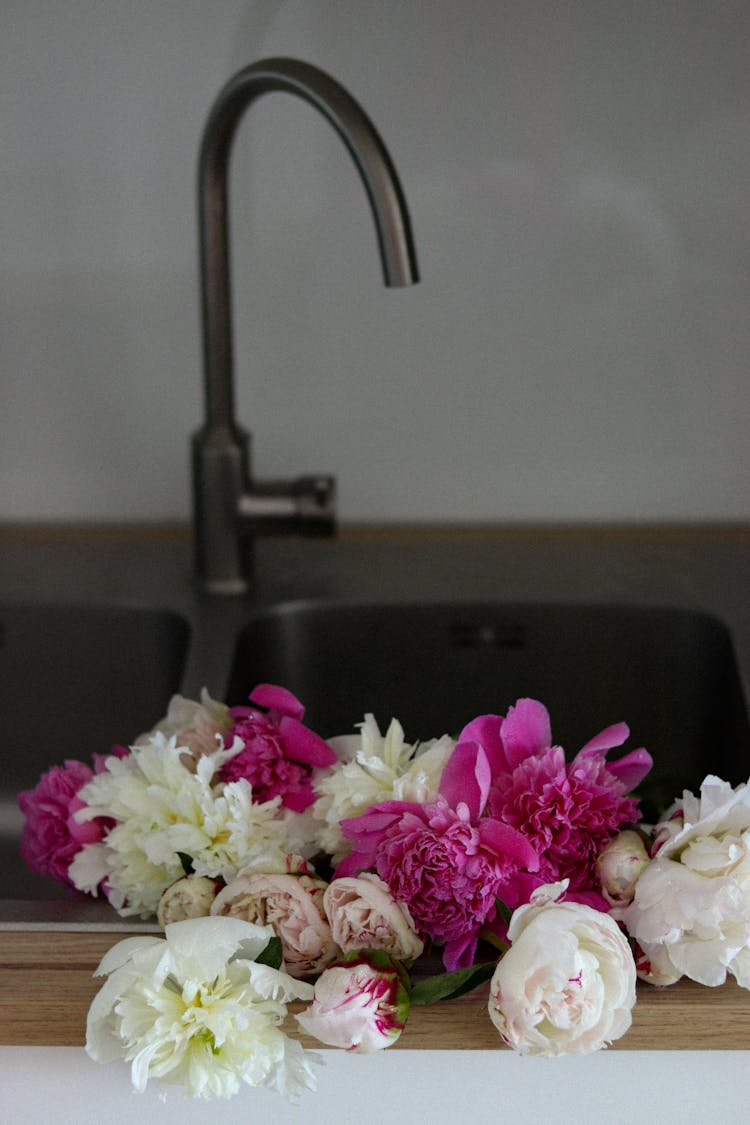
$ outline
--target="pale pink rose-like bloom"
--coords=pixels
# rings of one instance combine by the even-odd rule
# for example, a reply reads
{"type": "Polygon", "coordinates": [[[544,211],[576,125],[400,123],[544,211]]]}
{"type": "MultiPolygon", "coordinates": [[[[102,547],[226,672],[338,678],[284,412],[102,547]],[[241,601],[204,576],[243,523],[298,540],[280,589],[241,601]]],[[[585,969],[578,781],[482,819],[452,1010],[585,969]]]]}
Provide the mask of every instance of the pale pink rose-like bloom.
{"type": "Polygon", "coordinates": [[[315,984],[312,1004],[296,1017],[301,1029],[325,1044],[361,1054],[370,1053],[391,1046],[399,1037],[405,1026],[410,1006],[408,989],[402,972],[386,953],[373,951],[353,954],[325,971],[315,984]]]}
{"type": "Polygon", "coordinates": [[[608,915],[580,903],[559,901],[567,886],[565,881],[535,890],[530,903],[515,910],[507,933],[513,945],[499,961],[490,985],[489,1016],[506,1044],[520,1053],[543,1056],[556,1056],[569,1053],[586,1054],[600,1049],[621,1036],[630,1028],[635,1000],[636,969],[629,943],[615,921],[608,915]]]}
{"type": "Polygon", "coordinates": [[[195,874],[189,874],[175,881],[163,891],[157,910],[157,922],[163,927],[170,923],[192,918],[208,916],[211,911],[211,907],[216,896],[224,886],[223,880],[195,874]]]}
{"type": "Polygon", "coordinates": [[[171,697],[166,715],[152,730],[137,739],[135,745],[142,745],[149,740],[154,733],[160,732],[167,738],[175,737],[179,745],[184,751],[181,759],[184,766],[194,772],[198,757],[215,753],[223,743],[224,737],[231,728],[233,721],[229,708],[223,703],[213,700],[204,688],[199,702],[177,695],[171,697]]]}
{"type": "Polygon", "coordinates": [[[632,901],[638,879],[650,862],[649,854],[643,836],[636,830],[626,829],[613,838],[604,848],[597,858],[596,869],[601,885],[602,893],[609,904],[613,907],[625,907],[632,901]]]}
{"type": "Polygon", "coordinates": [[[315,875],[305,873],[307,868],[302,860],[302,873],[259,873],[245,869],[217,895],[211,907],[211,915],[230,915],[262,926],[270,925],[281,942],[285,969],[292,977],[301,978],[317,974],[334,960],[340,952],[333,939],[323,905],[323,898],[327,883],[315,875]]]}
{"type": "Polygon", "coordinates": [[[425,946],[417,934],[407,906],[395,900],[386,883],[373,873],[364,873],[358,877],[344,877],[333,880],[324,893],[324,908],[330,924],[334,941],[344,953],[367,949],[382,950],[401,960],[412,961],[421,955],[425,946]]]}

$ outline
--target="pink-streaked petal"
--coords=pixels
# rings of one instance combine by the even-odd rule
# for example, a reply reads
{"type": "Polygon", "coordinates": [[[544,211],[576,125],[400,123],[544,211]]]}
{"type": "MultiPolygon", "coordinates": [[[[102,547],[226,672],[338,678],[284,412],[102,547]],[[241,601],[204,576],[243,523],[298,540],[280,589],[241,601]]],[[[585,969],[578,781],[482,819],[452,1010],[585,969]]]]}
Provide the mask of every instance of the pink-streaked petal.
{"type": "Polygon", "coordinates": [[[287,716],[300,720],[304,717],[304,707],[298,699],[287,689],[277,685],[267,684],[259,684],[253,690],[249,697],[251,702],[257,706],[287,716]]]}
{"type": "Polygon", "coordinates": [[[621,722],[607,727],[585,744],[577,756],[584,755],[588,756],[604,752],[622,745],[629,738],[630,731],[627,723],[621,722]]]}
{"type": "Polygon", "coordinates": [[[518,829],[491,818],[485,818],[480,821],[478,828],[482,847],[492,851],[502,860],[516,867],[522,867],[532,872],[539,868],[539,857],[537,851],[524,835],[518,829]]]}
{"type": "Polygon", "coordinates": [[[653,766],[653,759],[645,748],[639,748],[614,761],[607,761],[607,770],[619,780],[623,787],[624,792],[628,793],[637,787],[653,766]]]}
{"type": "Polygon", "coordinates": [[[501,734],[504,719],[501,715],[487,714],[477,717],[465,726],[459,736],[458,743],[475,742],[482,746],[488,759],[493,776],[510,771],[505,755],[501,734]]]}
{"type": "Polygon", "coordinates": [[[551,727],[549,713],[544,705],[534,699],[524,698],[518,700],[515,706],[509,708],[502,730],[502,738],[508,763],[511,770],[527,758],[538,754],[550,748],[551,744],[551,727]]]}
{"type": "Polygon", "coordinates": [[[460,742],[454,749],[444,768],[441,778],[439,792],[454,811],[461,802],[466,805],[472,822],[478,820],[485,807],[491,782],[491,773],[487,755],[482,747],[474,742],[460,742]]]}
{"type": "Polygon", "coordinates": [[[285,756],[295,761],[319,767],[331,766],[337,761],[337,757],[333,749],[319,736],[295,718],[285,716],[280,719],[279,730],[283,740],[285,756]]]}

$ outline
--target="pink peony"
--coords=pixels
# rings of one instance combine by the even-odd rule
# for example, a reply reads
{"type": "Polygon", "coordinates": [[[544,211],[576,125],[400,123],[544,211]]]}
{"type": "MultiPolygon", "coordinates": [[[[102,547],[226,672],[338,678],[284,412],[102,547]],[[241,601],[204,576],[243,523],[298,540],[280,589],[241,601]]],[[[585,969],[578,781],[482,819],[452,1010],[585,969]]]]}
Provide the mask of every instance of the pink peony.
{"type": "Polygon", "coordinates": [[[66,760],[64,765],[53,767],[43,775],[35,788],[18,794],[18,804],[25,818],[20,847],[21,855],[31,870],[39,874],[51,876],[72,887],[68,874],[69,866],[83,845],[101,839],[104,829],[94,821],[83,825],[76,824],[73,814],[84,805],[77,797],[78,792],[94,776],[90,766],[75,760],[66,760]]]}
{"type": "Polygon", "coordinates": [[[314,770],[332,765],[337,761],[336,755],[326,742],[302,723],[304,708],[291,692],[273,685],[258,685],[250,695],[251,707],[237,707],[230,710],[235,722],[226,737],[226,745],[231,746],[235,738],[239,738],[245,746],[222,767],[220,780],[230,782],[245,778],[252,787],[254,800],[261,804],[279,795],[283,806],[295,812],[302,812],[316,800],[312,782],[314,770]]]}
{"type": "Polygon", "coordinates": [[[425,805],[393,801],[371,807],[360,817],[342,822],[343,833],[353,844],[352,853],[337,867],[336,876],[372,869],[387,883],[394,898],[406,905],[417,930],[445,946],[444,961],[448,970],[472,964],[480,928],[495,918],[497,897],[504,898],[506,889],[521,871],[538,869],[537,852],[518,829],[483,815],[489,792],[490,772],[486,754],[477,744],[464,742],[457,745],[443,772],[438,799],[425,805]]]}
{"type": "Polygon", "coordinates": [[[507,717],[483,716],[467,726],[461,737],[474,737],[484,748],[492,765],[493,777],[487,808],[489,815],[522,831],[540,854],[540,868],[528,886],[570,879],[570,893],[593,892],[600,886],[595,864],[600,851],[623,827],[638,821],[638,801],[627,794],[649,771],[652,761],[646,750],[638,749],[609,764],[606,760],[607,751],[621,745],[630,733],[624,722],[607,728],[586,744],[571,762],[566,762],[563,748],[551,746],[550,717],[541,703],[524,698],[508,711],[507,717]]]}

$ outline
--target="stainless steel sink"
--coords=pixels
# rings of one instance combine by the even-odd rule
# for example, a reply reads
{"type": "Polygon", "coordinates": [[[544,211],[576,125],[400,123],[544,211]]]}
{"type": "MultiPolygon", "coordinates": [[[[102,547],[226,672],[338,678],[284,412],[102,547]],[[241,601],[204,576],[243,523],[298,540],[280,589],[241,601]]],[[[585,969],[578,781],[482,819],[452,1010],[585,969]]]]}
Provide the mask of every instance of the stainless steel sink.
{"type": "Polygon", "coordinates": [[[68,758],[90,761],[92,753],[107,753],[113,744],[131,741],[163,714],[170,696],[180,687],[190,636],[188,623],[180,614],[140,606],[33,604],[0,604],[0,715],[2,719],[3,744],[0,783],[0,898],[60,898],[64,893],[58,883],[30,874],[17,853],[22,821],[16,802],[18,792],[34,786],[43,772],[68,758]]]}
{"type": "Polygon", "coordinates": [[[551,712],[554,739],[572,754],[600,729],[625,720],[632,730],[629,746],[646,745],[656,764],[644,787],[644,797],[661,807],[687,787],[697,787],[706,774],[713,771],[737,784],[750,774],[750,725],[729,632],[720,621],[704,613],[676,609],[604,605],[514,604],[381,604],[350,602],[334,604],[290,603],[253,616],[240,634],[226,695],[231,703],[243,702],[256,681],[279,682],[294,692],[306,704],[306,721],[326,737],[347,732],[371,710],[384,728],[392,716],[400,718],[409,741],[457,732],[476,713],[502,713],[520,696],[542,699],[551,712]]]}

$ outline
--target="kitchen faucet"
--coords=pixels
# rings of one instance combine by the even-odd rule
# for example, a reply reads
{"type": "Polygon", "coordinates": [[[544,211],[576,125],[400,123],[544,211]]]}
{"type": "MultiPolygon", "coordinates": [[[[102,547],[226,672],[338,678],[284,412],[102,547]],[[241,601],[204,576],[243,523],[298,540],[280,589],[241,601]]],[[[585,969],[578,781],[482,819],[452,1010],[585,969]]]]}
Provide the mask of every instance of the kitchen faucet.
{"type": "Polygon", "coordinates": [[[253,538],[260,533],[332,534],[335,524],[334,479],[320,474],[291,481],[254,481],[251,474],[248,435],[234,420],[231,292],[228,232],[228,164],[236,129],[246,109],[260,96],[277,90],[295,94],[316,107],[332,124],[354,160],[369,199],[375,223],[385,282],[388,286],[411,285],[419,279],[408,212],[400,183],[387,149],[364,111],[345,89],[317,67],[293,59],[271,58],[243,68],[220,90],[207,119],[201,143],[198,174],[201,297],[205,400],[205,423],[192,440],[195,545],[198,579],[203,590],[212,593],[238,594],[250,588],[253,538]]]}

